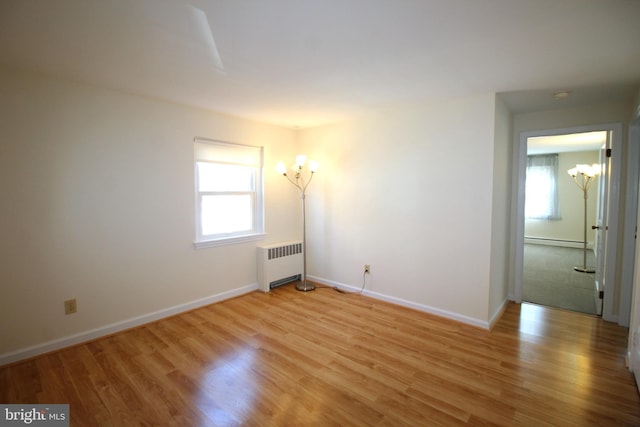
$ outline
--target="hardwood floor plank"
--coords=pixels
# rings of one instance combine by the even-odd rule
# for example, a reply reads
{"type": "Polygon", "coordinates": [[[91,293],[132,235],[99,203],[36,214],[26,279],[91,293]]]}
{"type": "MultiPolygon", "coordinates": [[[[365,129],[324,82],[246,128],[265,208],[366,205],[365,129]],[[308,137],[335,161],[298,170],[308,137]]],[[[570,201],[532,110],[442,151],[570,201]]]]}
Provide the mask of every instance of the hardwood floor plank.
{"type": "Polygon", "coordinates": [[[173,425],[177,426],[264,425],[364,425],[368,426],[479,425],[640,425],[640,399],[633,377],[623,365],[628,330],[599,318],[530,305],[510,304],[492,332],[355,294],[343,294],[324,289],[302,294],[288,284],[267,294],[255,292],[77,346],[0,368],[0,400],[4,403],[70,403],[72,425],[173,425]]]}
{"type": "Polygon", "coordinates": [[[444,402],[434,399],[430,399],[422,400],[411,397],[405,393],[395,393],[382,395],[376,402],[380,409],[385,415],[384,419],[380,422],[379,426],[463,426],[467,425],[470,418],[470,414],[444,402]]]}

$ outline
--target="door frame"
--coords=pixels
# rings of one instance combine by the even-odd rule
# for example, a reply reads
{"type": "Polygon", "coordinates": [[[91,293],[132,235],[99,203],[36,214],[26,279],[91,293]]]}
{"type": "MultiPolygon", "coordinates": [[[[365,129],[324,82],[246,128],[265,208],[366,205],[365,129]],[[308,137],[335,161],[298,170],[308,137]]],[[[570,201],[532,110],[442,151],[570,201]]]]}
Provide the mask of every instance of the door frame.
{"type": "MultiPolygon", "coordinates": [[[[633,271],[630,275],[631,285],[629,292],[631,302],[629,308],[630,314],[627,354],[630,370],[634,372],[638,390],[640,390],[640,364],[639,355],[640,341],[638,337],[640,318],[640,239],[636,239],[635,235],[637,231],[636,226],[640,226],[640,195],[638,191],[640,174],[638,170],[640,167],[640,104],[636,109],[634,117],[630,125],[629,136],[629,168],[635,168],[635,174],[630,176],[627,182],[629,183],[633,178],[636,192],[631,196],[635,198],[636,220],[633,225],[635,232],[633,233],[634,249],[634,257],[626,262],[633,264],[633,271]]],[[[625,237],[625,248],[631,237],[631,236],[625,237]]],[[[628,189],[627,196],[630,194],[628,189]]]]}
{"type": "Polygon", "coordinates": [[[611,181],[609,188],[609,207],[605,253],[608,266],[603,274],[605,287],[602,316],[604,320],[618,322],[618,313],[614,311],[614,300],[616,293],[616,285],[615,280],[616,270],[615,263],[617,252],[618,218],[620,199],[620,180],[622,160],[622,123],[607,123],[598,125],[589,125],[573,127],[521,132],[519,138],[517,165],[518,182],[516,206],[515,231],[514,289],[513,300],[518,303],[522,302],[523,269],[524,255],[524,223],[525,191],[527,148],[527,140],[531,137],[560,135],[599,131],[612,131],[611,181]]]}
{"type": "Polygon", "coordinates": [[[627,169],[626,176],[625,213],[622,261],[620,300],[618,324],[627,327],[631,327],[633,293],[636,270],[636,238],[638,225],[640,168],[640,108],[635,119],[629,126],[629,138],[627,144],[627,169]]]}

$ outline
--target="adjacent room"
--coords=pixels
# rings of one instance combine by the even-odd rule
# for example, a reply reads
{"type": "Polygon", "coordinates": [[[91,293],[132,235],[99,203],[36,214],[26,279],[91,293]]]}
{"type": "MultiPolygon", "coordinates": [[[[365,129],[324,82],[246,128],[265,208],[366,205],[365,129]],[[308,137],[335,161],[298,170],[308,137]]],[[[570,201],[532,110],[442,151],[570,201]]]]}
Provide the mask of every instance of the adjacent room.
{"type": "Polygon", "coordinates": [[[640,371],[640,300],[636,267],[640,253],[636,248],[640,154],[640,2],[575,0],[537,2],[440,0],[413,1],[155,0],[4,0],[0,2],[0,404],[6,420],[38,413],[65,418],[71,425],[640,425],[640,400],[634,374],[640,371]],[[587,148],[559,145],[534,153],[536,139],[593,133],[605,135],[587,148]],[[534,198],[530,171],[550,168],[556,171],[557,193],[534,198]],[[564,276],[581,296],[565,294],[552,276],[564,276]],[[575,184],[591,178],[588,194],[575,184]],[[571,261],[556,274],[561,257],[571,261]],[[597,175],[583,167],[597,164],[597,175]]]}
{"type": "Polygon", "coordinates": [[[597,223],[601,224],[604,220],[598,217],[598,207],[604,206],[606,176],[601,178],[599,173],[585,179],[585,175],[572,173],[577,165],[597,166],[598,172],[602,169],[600,155],[601,149],[606,146],[606,131],[544,137],[533,137],[527,139],[527,171],[525,203],[525,234],[523,292],[524,301],[595,315],[602,315],[602,302],[596,281],[596,258],[595,243],[597,223]]]}

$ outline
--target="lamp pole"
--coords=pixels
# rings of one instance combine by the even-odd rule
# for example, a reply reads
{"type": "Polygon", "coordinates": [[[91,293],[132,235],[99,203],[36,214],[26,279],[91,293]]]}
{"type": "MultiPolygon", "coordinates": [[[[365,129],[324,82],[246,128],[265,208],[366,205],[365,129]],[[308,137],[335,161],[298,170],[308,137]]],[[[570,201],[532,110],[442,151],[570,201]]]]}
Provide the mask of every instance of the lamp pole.
{"type": "Polygon", "coordinates": [[[296,289],[305,292],[315,290],[315,284],[307,282],[307,270],[306,227],[306,190],[312,179],[314,174],[318,167],[318,163],[313,161],[309,161],[309,169],[310,173],[307,181],[301,174],[307,157],[299,154],[296,158],[296,165],[292,168],[295,175],[293,180],[287,174],[287,168],[283,162],[279,162],[276,168],[277,172],[286,177],[295,187],[299,189],[301,193],[302,209],[302,219],[303,237],[302,241],[303,249],[303,271],[302,280],[296,284],[296,289]]]}
{"type": "Polygon", "coordinates": [[[587,268],[587,260],[586,262],[587,254],[587,198],[588,200],[587,188],[583,188],[584,196],[584,228],[583,237],[583,262],[582,267],[573,267],[577,271],[587,273],[594,273],[595,269],[591,268],[587,268]]]}
{"type": "Polygon", "coordinates": [[[308,284],[307,279],[307,262],[306,258],[307,254],[306,243],[306,210],[305,208],[306,204],[306,200],[305,190],[303,189],[301,193],[302,207],[303,247],[303,274],[301,283],[296,285],[296,289],[302,291],[313,290],[316,286],[312,284],[308,284]]]}
{"type": "Polygon", "coordinates": [[[588,273],[595,273],[595,268],[587,267],[587,210],[588,190],[594,179],[594,178],[600,174],[600,165],[596,164],[590,165],[579,164],[574,168],[570,169],[568,172],[578,187],[583,191],[584,207],[583,240],[583,262],[582,266],[575,266],[574,270],[579,272],[588,273]]]}

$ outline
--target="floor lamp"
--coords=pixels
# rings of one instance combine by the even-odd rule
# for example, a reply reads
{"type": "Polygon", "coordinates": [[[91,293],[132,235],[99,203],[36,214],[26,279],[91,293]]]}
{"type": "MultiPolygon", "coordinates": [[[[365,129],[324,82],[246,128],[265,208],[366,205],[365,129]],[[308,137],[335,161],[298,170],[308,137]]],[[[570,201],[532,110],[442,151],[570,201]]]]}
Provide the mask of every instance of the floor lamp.
{"type": "Polygon", "coordinates": [[[318,168],[318,163],[310,160],[308,164],[309,174],[308,178],[306,182],[302,174],[306,159],[306,155],[298,155],[296,158],[296,163],[292,168],[295,178],[293,179],[287,175],[287,167],[281,160],[276,167],[277,172],[284,176],[296,187],[301,191],[302,209],[303,243],[303,271],[302,280],[296,284],[296,289],[303,292],[315,290],[315,284],[307,282],[306,273],[307,264],[306,259],[307,250],[306,249],[306,223],[305,200],[305,192],[312,179],[314,174],[318,168]]]}
{"type": "Polygon", "coordinates": [[[587,257],[587,208],[588,190],[593,181],[596,176],[600,175],[600,164],[594,164],[590,166],[585,164],[578,164],[573,169],[568,170],[568,174],[572,177],[574,181],[583,192],[584,198],[584,205],[583,254],[583,265],[574,267],[575,271],[586,273],[594,273],[596,269],[587,267],[586,259],[587,257]]]}

